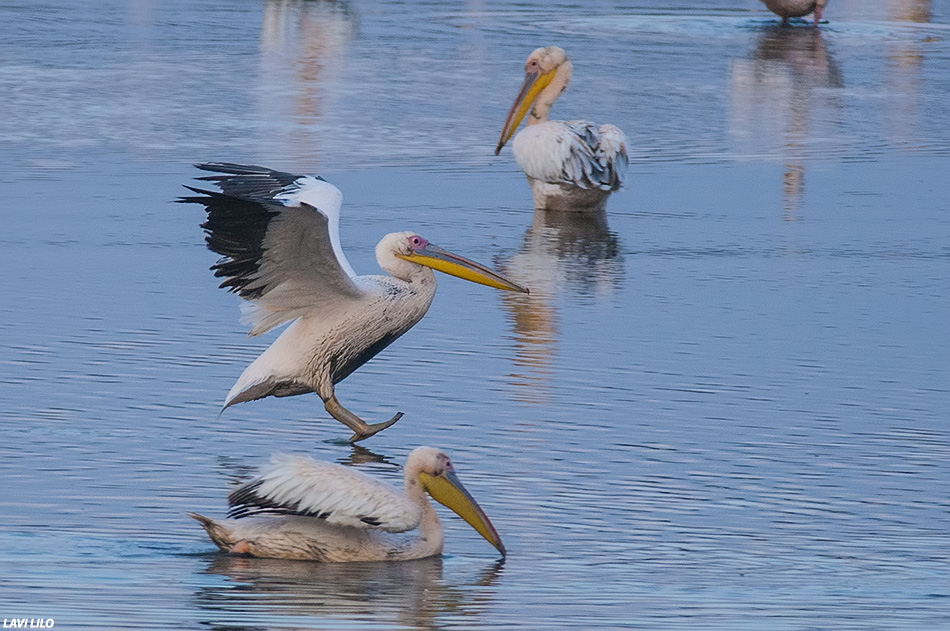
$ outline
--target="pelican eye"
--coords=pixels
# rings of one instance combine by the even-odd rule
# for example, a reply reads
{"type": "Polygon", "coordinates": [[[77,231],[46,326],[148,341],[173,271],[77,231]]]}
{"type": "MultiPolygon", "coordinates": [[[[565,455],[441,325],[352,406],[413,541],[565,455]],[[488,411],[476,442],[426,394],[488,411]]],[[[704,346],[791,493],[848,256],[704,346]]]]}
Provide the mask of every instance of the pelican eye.
{"type": "Polygon", "coordinates": [[[410,236],[409,241],[410,247],[414,250],[420,249],[424,248],[429,245],[428,241],[422,237],[417,235],[415,235],[411,237],[410,236]]]}

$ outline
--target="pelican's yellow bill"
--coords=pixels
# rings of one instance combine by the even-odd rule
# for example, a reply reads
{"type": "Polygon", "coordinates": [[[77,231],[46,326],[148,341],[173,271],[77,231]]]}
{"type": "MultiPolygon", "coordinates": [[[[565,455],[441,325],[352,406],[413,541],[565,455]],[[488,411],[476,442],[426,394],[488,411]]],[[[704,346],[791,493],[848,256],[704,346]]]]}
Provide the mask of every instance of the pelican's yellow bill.
{"type": "Polygon", "coordinates": [[[521,88],[507,116],[494,154],[498,155],[502,147],[510,140],[540,92],[550,84],[556,74],[556,68],[546,73],[527,72],[521,88]]]}
{"type": "Polygon", "coordinates": [[[396,254],[397,257],[467,280],[499,289],[529,293],[528,289],[511,281],[483,265],[454,254],[429,243],[425,248],[420,248],[407,255],[396,254]]]}
{"type": "Polygon", "coordinates": [[[468,523],[503,555],[507,553],[499,535],[485,513],[460,482],[451,469],[439,476],[433,476],[423,472],[418,475],[422,485],[435,500],[452,510],[468,523]]]}

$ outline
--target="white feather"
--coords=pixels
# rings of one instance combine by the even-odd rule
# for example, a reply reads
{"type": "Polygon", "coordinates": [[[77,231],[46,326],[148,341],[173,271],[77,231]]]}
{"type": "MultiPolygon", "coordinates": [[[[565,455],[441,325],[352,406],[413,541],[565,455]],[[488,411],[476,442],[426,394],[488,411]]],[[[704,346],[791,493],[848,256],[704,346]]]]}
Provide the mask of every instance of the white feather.
{"type": "Polygon", "coordinates": [[[291,205],[298,205],[302,202],[319,209],[328,218],[328,230],[332,248],[341,267],[348,276],[353,277],[357,275],[348,262],[340,244],[339,235],[339,222],[343,198],[342,193],[336,186],[324,180],[309,176],[302,176],[295,181],[296,189],[274,197],[275,199],[286,200],[291,205]]]}
{"type": "Polygon", "coordinates": [[[339,242],[338,228],[342,194],[334,185],[311,177],[301,177],[296,182],[297,186],[275,197],[284,206],[279,215],[270,221],[263,243],[264,250],[256,276],[247,289],[263,289],[263,294],[243,311],[243,320],[251,325],[250,336],[259,335],[282,323],[296,319],[321,308],[359,299],[361,293],[352,280],[355,273],[342,252],[339,242]]]}
{"type": "Polygon", "coordinates": [[[257,495],[282,506],[290,507],[299,512],[326,514],[325,521],[330,524],[368,529],[373,528],[391,532],[404,532],[417,527],[421,518],[421,508],[393,486],[378,481],[354,469],[300,455],[277,454],[273,457],[271,466],[250,484],[260,483],[255,491],[257,495]]]}
{"type": "Polygon", "coordinates": [[[599,127],[585,121],[547,121],[527,126],[516,135],[511,146],[515,159],[528,177],[544,182],[555,184],[569,184],[583,189],[598,188],[602,190],[616,190],[621,188],[628,161],[626,137],[620,129],[612,125],[603,125],[599,127]]]}

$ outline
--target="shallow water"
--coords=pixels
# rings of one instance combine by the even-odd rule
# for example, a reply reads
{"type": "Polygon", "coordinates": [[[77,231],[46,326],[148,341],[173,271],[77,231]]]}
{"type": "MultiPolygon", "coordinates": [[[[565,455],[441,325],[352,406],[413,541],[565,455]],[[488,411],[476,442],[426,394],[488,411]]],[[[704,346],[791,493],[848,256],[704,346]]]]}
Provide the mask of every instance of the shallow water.
{"type": "Polygon", "coordinates": [[[54,618],[56,628],[364,629],[535,628],[950,628],[950,336],[946,335],[950,301],[950,7],[943,2],[834,0],[822,28],[780,28],[758,1],[598,3],[582,11],[568,3],[288,2],[73,2],[0,5],[0,190],[5,201],[0,246],[0,617],[54,618]],[[342,242],[356,271],[372,273],[374,244],[387,232],[412,228],[440,245],[500,267],[533,290],[521,298],[443,277],[431,312],[417,327],[338,387],[343,404],[374,421],[405,410],[400,424],[353,449],[334,440],[347,435],[312,396],[256,402],[217,413],[230,384],[272,338],[247,340],[234,296],[217,289],[199,227],[200,209],[171,203],[205,160],[229,160],[322,174],[345,192],[342,242]],[[505,561],[461,521],[446,515],[446,555],[416,563],[335,566],[222,557],[183,512],[224,513],[227,489],[278,450],[302,450],[397,482],[404,457],[420,443],[443,447],[453,455],[461,478],[493,519],[511,553],[505,561]],[[576,75],[554,113],[616,123],[633,141],[629,186],[610,200],[606,217],[532,216],[530,193],[508,150],[491,155],[528,51],[553,42],[566,48],[576,75]]]}

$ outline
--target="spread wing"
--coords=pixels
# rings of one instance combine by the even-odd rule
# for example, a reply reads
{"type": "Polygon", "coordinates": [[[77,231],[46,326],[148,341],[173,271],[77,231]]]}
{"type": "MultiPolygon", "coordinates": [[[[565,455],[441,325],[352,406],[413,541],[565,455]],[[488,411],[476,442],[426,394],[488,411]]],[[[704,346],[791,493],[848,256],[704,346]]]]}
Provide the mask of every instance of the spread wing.
{"type": "Polygon", "coordinates": [[[360,297],[360,291],[352,279],[355,275],[339,245],[338,226],[342,195],[336,187],[319,177],[295,175],[259,167],[222,163],[197,164],[200,169],[218,173],[198,179],[214,183],[221,191],[187,187],[198,195],[183,197],[177,201],[204,205],[209,217],[203,224],[208,248],[223,256],[211,269],[223,280],[221,287],[237,293],[249,302],[244,311],[252,325],[251,335],[260,334],[280,324],[324,307],[360,297]]]}
{"type": "Polygon", "coordinates": [[[549,121],[525,127],[515,138],[512,147],[516,160],[529,177],[546,182],[571,184],[583,189],[596,188],[613,191],[621,188],[628,165],[627,138],[620,129],[612,125],[597,125],[584,121],[549,121]]]}
{"type": "Polygon", "coordinates": [[[361,528],[374,528],[392,532],[404,532],[417,527],[421,518],[421,508],[395,488],[348,467],[320,461],[304,456],[282,454],[274,457],[270,466],[256,478],[232,492],[229,497],[229,517],[240,518],[263,514],[292,514],[322,519],[331,524],[361,528]]]}

